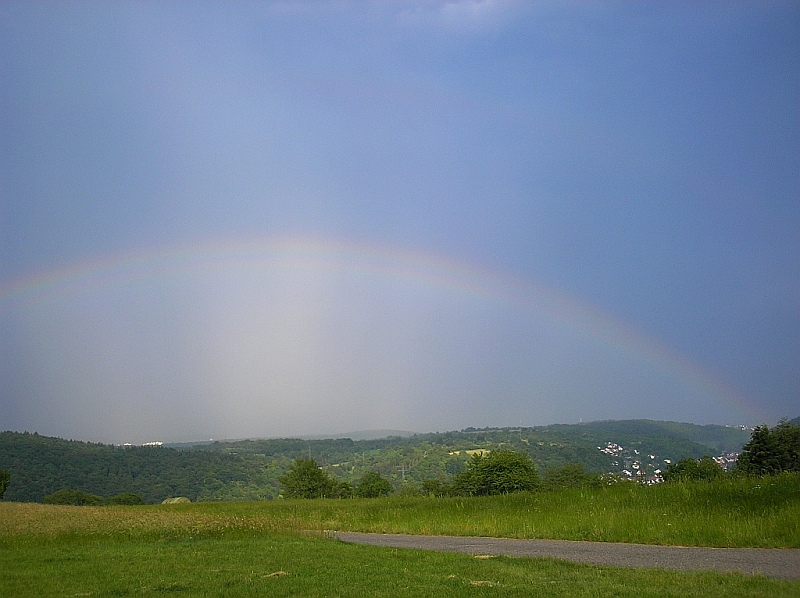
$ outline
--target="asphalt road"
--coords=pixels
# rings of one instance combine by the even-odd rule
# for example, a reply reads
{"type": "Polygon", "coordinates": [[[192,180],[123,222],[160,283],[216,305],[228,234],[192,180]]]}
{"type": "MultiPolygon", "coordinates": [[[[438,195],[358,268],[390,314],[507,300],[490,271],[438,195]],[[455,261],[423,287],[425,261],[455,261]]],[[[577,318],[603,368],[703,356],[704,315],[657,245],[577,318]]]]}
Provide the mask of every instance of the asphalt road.
{"type": "Polygon", "coordinates": [[[509,539],[478,537],[424,536],[338,532],[330,532],[331,536],[345,542],[399,548],[405,548],[464,553],[478,555],[503,555],[521,557],[551,557],[586,564],[647,568],[657,568],[686,571],[701,570],[734,571],[781,579],[800,579],[800,549],[714,548],[683,547],[577,541],[509,539]]]}

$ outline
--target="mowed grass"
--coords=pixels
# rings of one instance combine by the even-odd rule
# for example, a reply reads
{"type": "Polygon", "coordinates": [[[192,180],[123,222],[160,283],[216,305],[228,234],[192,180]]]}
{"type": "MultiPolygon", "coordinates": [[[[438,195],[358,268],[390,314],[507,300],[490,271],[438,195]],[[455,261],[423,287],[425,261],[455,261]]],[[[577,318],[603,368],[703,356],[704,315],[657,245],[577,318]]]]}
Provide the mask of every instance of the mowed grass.
{"type": "Polygon", "coordinates": [[[328,538],[269,532],[256,534],[231,532],[222,535],[205,533],[198,536],[122,540],[108,537],[63,538],[55,542],[3,543],[0,552],[0,594],[7,596],[341,596],[552,596],[689,597],[696,596],[800,596],[800,582],[778,581],[738,574],[688,573],[579,565],[547,559],[496,558],[480,559],[467,555],[349,545],[328,538]]]}
{"type": "Polygon", "coordinates": [[[136,507],[69,507],[0,502],[0,596],[124,596],[128,595],[223,596],[474,596],[491,595],[514,596],[800,596],[800,583],[727,573],[701,572],[688,573],[579,565],[547,559],[477,558],[466,555],[348,545],[323,536],[320,530],[338,530],[606,540],[683,545],[797,547],[799,539],[800,493],[798,475],[759,480],[726,480],[724,484],[691,484],[650,488],[634,486],[469,499],[394,498],[373,500],[335,500],[216,503],[136,507]]]}

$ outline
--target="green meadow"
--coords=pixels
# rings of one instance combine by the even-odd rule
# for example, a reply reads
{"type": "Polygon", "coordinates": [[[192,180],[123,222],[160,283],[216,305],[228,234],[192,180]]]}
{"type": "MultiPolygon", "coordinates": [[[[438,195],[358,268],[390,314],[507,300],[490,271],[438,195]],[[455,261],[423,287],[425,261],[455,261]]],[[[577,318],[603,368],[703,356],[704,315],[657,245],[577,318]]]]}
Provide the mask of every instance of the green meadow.
{"type": "Polygon", "coordinates": [[[567,596],[800,596],[800,583],[727,573],[688,573],[579,565],[547,559],[500,558],[480,559],[467,555],[349,545],[326,537],[323,530],[334,530],[572,539],[708,546],[800,547],[800,477],[796,474],[757,479],[727,479],[713,483],[664,484],[653,488],[629,484],[590,490],[570,490],[478,498],[407,498],[238,502],[126,507],[79,507],[0,502],[0,595],[9,596],[432,596],[436,595],[567,596]]]}

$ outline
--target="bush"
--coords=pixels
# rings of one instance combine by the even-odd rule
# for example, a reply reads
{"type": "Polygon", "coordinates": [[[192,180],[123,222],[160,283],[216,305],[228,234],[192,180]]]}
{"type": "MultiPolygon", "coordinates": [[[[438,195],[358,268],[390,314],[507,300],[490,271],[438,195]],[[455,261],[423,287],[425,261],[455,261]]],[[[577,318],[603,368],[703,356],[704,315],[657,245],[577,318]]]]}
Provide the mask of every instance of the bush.
{"type": "Polygon", "coordinates": [[[354,488],[350,483],[345,481],[335,483],[334,490],[332,497],[337,498],[352,498],[355,494],[354,488]]]}
{"type": "Polygon", "coordinates": [[[459,495],[490,495],[507,494],[520,491],[532,491],[541,488],[541,483],[538,475],[529,456],[507,450],[500,450],[487,453],[477,453],[473,456],[466,469],[454,479],[452,487],[453,493],[459,495]]]}
{"type": "Polygon", "coordinates": [[[66,488],[49,495],[45,496],[43,500],[45,504],[66,505],[91,506],[100,505],[103,501],[102,497],[67,488],[66,488]]]}
{"type": "Polygon", "coordinates": [[[355,486],[355,495],[362,498],[375,498],[383,496],[387,496],[393,493],[394,489],[389,481],[383,478],[379,473],[373,472],[369,472],[363,476],[355,486]]]}
{"type": "Polygon", "coordinates": [[[543,487],[549,490],[563,488],[598,487],[602,485],[602,480],[600,474],[586,472],[582,463],[574,463],[555,467],[548,467],[543,474],[543,487]]]}
{"type": "Polygon", "coordinates": [[[397,491],[396,496],[404,498],[417,498],[421,497],[426,496],[423,490],[421,485],[408,483],[401,486],[397,491]]]}
{"type": "Polygon", "coordinates": [[[697,460],[689,458],[679,460],[675,463],[669,465],[663,476],[666,482],[673,482],[694,480],[703,481],[710,481],[724,474],[723,470],[712,457],[705,455],[701,459],[697,460]]]}
{"type": "Polygon", "coordinates": [[[444,483],[438,479],[426,479],[422,481],[421,488],[422,494],[427,496],[442,497],[451,494],[451,488],[449,484],[444,483]]]}
{"type": "Polygon", "coordinates": [[[124,492],[108,498],[103,501],[103,505],[143,505],[145,504],[141,496],[128,492],[124,492]]]}

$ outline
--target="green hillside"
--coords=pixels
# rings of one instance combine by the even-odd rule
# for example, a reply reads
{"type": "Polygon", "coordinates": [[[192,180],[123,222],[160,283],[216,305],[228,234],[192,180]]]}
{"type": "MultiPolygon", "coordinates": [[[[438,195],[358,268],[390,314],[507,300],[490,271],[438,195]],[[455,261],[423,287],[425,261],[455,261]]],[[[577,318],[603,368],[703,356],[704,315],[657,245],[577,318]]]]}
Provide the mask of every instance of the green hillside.
{"type": "Polygon", "coordinates": [[[148,503],[155,503],[172,496],[186,496],[194,500],[209,500],[217,498],[265,498],[271,495],[264,462],[219,452],[205,454],[154,447],[121,447],[52,438],[26,433],[2,432],[0,436],[0,468],[10,471],[11,479],[3,500],[27,502],[41,502],[45,496],[66,487],[105,497],[113,496],[123,492],[132,492],[139,495],[148,503]],[[217,494],[223,487],[225,492],[217,494]]]}
{"type": "Polygon", "coordinates": [[[170,447],[121,447],[52,438],[26,433],[0,432],[0,468],[12,472],[5,500],[39,503],[47,495],[66,487],[105,497],[131,491],[151,504],[173,496],[187,496],[193,501],[224,500],[254,500],[278,497],[280,490],[278,479],[297,457],[312,457],[336,479],[353,482],[369,471],[378,471],[398,489],[415,487],[425,479],[435,478],[445,481],[465,468],[471,451],[505,448],[529,454],[540,471],[548,467],[579,462],[590,472],[639,472],[649,476],[677,459],[738,450],[749,440],[750,431],[734,428],[641,420],[628,420],[523,428],[487,428],[362,440],[346,438],[245,440],[170,447]]]}
{"type": "MultiPolygon", "coordinates": [[[[577,434],[582,433],[592,435],[599,440],[611,436],[618,438],[617,442],[628,444],[649,443],[661,438],[669,447],[673,445],[665,439],[671,438],[676,440],[693,442],[703,446],[706,451],[713,448],[713,454],[725,452],[738,452],[750,438],[751,430],[717,425],[697,425],[685,423],[647,420],[609,420],[569,426],[550,426],[550,428],[559,429],[566,428],[577,434]]],[[[666,447],[661,452],[669,451],[671,449],[666,447]]]]}

